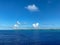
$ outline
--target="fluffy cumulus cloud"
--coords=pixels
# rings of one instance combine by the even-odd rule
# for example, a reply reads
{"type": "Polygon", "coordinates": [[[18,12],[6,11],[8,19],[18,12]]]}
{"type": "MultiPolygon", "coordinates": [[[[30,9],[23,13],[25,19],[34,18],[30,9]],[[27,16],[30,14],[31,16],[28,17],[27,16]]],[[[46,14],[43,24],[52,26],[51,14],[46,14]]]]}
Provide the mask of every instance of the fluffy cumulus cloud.
{"type": "Polygon", "coordinates": [[[39,10],[37,6],[34,4],[30,5],[29,5],[26,7],[25,8],[30,11],[38,11],[39,10]]]}
{"type": "Polygon", "coordinates": [[[15,25],[14,24],[13,28],[16,29],[19,27],[20,23],[18,20],[15,25]]]}
{"type": "Polygon", "coordinates": [[[16,22],[19,26],[20,22],[19,21],[16,22]]]}
{"type": "Polygon", "coordinates": [[[39,27],[39,23],[34,23],[33,26],[34,28],[38,28],[39,27]]]}
{"type": "Polygon", "coordinates": [[[19,26],[16,24],[13,26],[17,28],[19,26]]]}

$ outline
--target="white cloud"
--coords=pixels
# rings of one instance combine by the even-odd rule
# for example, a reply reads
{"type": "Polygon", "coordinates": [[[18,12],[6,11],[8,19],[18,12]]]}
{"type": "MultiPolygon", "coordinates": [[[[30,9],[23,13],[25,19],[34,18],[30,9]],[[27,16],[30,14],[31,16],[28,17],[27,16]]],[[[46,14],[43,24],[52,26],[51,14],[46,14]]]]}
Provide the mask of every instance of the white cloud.
{"type": "Polygon", "coordinates": [[[19,26],[20,22],[19,21],[16,22],[19,26]]]}
{"type": "Polygon", "coordinates": [[[38,11],[39,10],[37,6],[34,4],[33,5],[29,5],[26,7],[24,7],[30,11],[38,11]]]}
{"type": "Polygon", "coordinates": [[[18,27],[17,23],[16,25],[15,23],[14,27],[18,27]]]}
{"type": "Polygon", "coordinates": [[[16,29],[19,27],[20,23],[18,20],[15,25],[14,24],[13,28],[16,29]]]}
{"type": "Polygon", "coordinates": [[[34,23],[33,26],[34,28],[38,28],[39,27],[39,23],[34,23]]]}

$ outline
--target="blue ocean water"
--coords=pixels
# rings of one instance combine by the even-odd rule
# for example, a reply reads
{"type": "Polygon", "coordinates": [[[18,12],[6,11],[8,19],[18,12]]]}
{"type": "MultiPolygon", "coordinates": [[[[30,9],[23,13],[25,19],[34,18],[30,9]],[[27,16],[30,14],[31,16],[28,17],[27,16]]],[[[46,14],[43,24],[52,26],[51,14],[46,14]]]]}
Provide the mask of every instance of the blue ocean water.
{"type": "Polygon", "coordinates": [[[50,30],[52,29],[48,30],[43,30],[39,29],[41,30],[0,30],[0,45],[60,45],[60,30],[50,30]]]}

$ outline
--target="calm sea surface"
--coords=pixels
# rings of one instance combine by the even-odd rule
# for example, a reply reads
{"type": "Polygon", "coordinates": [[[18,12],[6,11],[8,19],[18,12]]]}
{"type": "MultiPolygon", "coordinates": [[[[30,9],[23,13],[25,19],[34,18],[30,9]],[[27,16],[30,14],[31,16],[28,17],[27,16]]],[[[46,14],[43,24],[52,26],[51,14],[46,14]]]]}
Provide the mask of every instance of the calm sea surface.
{"type": "Polygon", "coordinates": [[[0,30],[0,45],[60,45],[60,30],[0,30]]]}

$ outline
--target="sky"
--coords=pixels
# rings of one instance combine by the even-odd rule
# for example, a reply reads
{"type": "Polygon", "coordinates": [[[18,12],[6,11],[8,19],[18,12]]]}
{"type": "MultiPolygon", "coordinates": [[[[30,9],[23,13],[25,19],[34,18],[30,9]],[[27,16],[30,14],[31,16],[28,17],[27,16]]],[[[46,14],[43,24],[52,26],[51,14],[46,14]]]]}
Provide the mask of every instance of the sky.
{"type": "Polygon", "coordinates": [[[28,27],[32,28],[33,26],[36,27],[37,25],[37,28],[39,23],[39,27],[42,28],[60,28],[60,0],[0,0],[0,29],[4,28],[2,29],[6,28],[7,29],[9,27],[13,27],[14,25],[17,26],[15,25],[18,20],[20,24],[19,23],[19,27],[24,28],[24,27],[28,27]]]}

